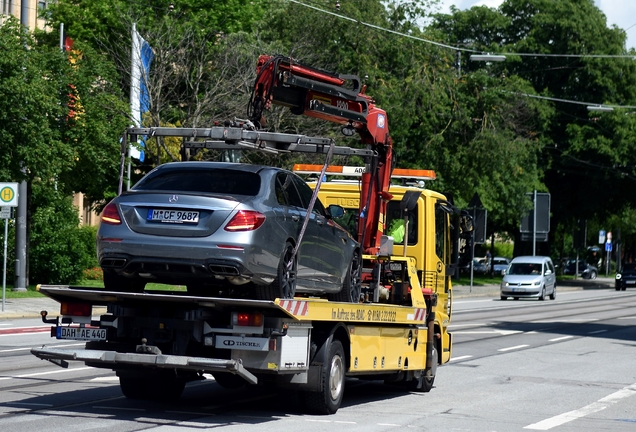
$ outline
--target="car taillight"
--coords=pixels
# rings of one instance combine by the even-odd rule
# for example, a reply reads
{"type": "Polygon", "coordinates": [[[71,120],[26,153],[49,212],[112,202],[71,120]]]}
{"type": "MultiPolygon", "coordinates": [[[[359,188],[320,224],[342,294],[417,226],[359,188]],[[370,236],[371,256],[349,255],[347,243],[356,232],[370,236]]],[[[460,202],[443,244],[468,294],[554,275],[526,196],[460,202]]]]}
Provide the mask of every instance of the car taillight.
{"type": "Polygon", "coordinates": [[[225,228],[226,231],[236,232],[237,231],[249,231],[254,230],[260,227],[265,221],[266,216],[256,211],[246,210],[240,210],[230,221],[225,228]]]}
{"type": "Polygon", "coordinates": [[[101,218],[101,222],[108,224],[116,225],[120,225],[122,223],[121,218],[117,209],[117,205],[112,202],[110,202],[103,210],[101,218]]]}

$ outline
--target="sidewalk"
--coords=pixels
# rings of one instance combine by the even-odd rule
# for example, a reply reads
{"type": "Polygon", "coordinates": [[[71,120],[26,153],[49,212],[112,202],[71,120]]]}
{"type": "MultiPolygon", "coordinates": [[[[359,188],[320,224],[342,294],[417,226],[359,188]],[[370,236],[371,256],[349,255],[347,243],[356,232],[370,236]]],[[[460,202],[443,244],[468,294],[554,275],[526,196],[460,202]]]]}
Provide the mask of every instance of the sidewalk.
{"type": "MultiPolygon", "coordinates": [[[[47,297],[41,298],[17,298],[5,299],[4,311],[0,311],[0,319],[39,318],[42,310],[48,311],[50,317],[59,316],[60,306],[58,302],[47,297]]],[[[594,280],[588,280],[580,279],[564,281],[557,282],[557,291],[569,291],[595,289],[614,289],[614,279],[610,278],[600,277],[594,280]]],[[[491,285],[473,286],[472,288],[468,285],[453,285],[453,298],[488,297],[496,298],[500,296],[500,287],[497,283],[491,285]]],[[[93,312],[94,316],[103,313],[104,309],[99,310],[95,307],[93,312]]]]}

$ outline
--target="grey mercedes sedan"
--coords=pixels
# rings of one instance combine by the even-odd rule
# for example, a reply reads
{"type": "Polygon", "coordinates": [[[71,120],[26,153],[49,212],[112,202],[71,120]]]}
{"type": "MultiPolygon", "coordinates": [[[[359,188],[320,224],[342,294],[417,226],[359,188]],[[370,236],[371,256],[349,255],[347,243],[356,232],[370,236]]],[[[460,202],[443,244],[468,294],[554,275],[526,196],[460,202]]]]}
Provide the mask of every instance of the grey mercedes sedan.
{"type": "Polygon", "coordinates": [[[199,296],[218,296],[272,300],[276,298],[293,298],[297,293],[326,296],[333,301],[359,302],[361,265],[359,244],[333,220],[344,212],[341,206],[324,207],[317,198],[302,235],[303,227],[313,192],[300,177],[284,169],[260,165],[214,162],[177,162],[160,165],[150,172],[132,188],[111,201],[103,211],[97,237],[97,255],[104,274],[105,289],[141,293],[149,282],[186,286],[189,293],[199,296]]]}

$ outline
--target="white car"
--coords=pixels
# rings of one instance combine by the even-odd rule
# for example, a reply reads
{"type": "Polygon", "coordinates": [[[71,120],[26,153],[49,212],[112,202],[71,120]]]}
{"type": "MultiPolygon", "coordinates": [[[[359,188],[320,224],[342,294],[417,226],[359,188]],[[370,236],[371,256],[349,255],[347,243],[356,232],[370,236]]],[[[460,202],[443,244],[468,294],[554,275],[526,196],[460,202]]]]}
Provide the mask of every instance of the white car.
{"type": "Polygon", "coordinates": [[[556,297],[556,278],[555,269],[551,259],[545,256],[521,256],[513,259],[510,264],[501,282],[501,300],[507,300],[508,297],[513,297],[516,301],[520,298],[536,298],[540,300],[544,300],[548,294],[553,301],[556,297]]]}

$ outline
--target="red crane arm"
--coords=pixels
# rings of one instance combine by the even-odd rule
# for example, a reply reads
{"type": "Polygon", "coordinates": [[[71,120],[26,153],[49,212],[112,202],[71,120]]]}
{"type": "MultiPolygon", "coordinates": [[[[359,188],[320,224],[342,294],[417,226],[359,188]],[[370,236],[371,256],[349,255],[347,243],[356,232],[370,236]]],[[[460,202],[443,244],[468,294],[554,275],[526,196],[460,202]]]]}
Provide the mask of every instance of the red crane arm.
{"type": "Polygon", "coordinates": [[[380,240],[384,230],[386,207],[391,196],[388,192],[392,168],[392,141],[389,135],[387,113],[375,105],[375,101],[364,93],[365,87],[361,88],[359,76],[353,75],[343,75],[325,71],[301,64],[288,57],[260,55],[257,65],[257,76],[248,110],[248,117],[260,128],[264,123],[263,112],[273,104],[289,107],[292,113],[316,118],[340,124],[351,131],[355,130],[361,137],[361,142],[374,151],[376,155],[371,161],[367,161],[367,171],[363,173],[359,212],[358,237],[364,253],[375,255],[379,252],[380,240]]]}

